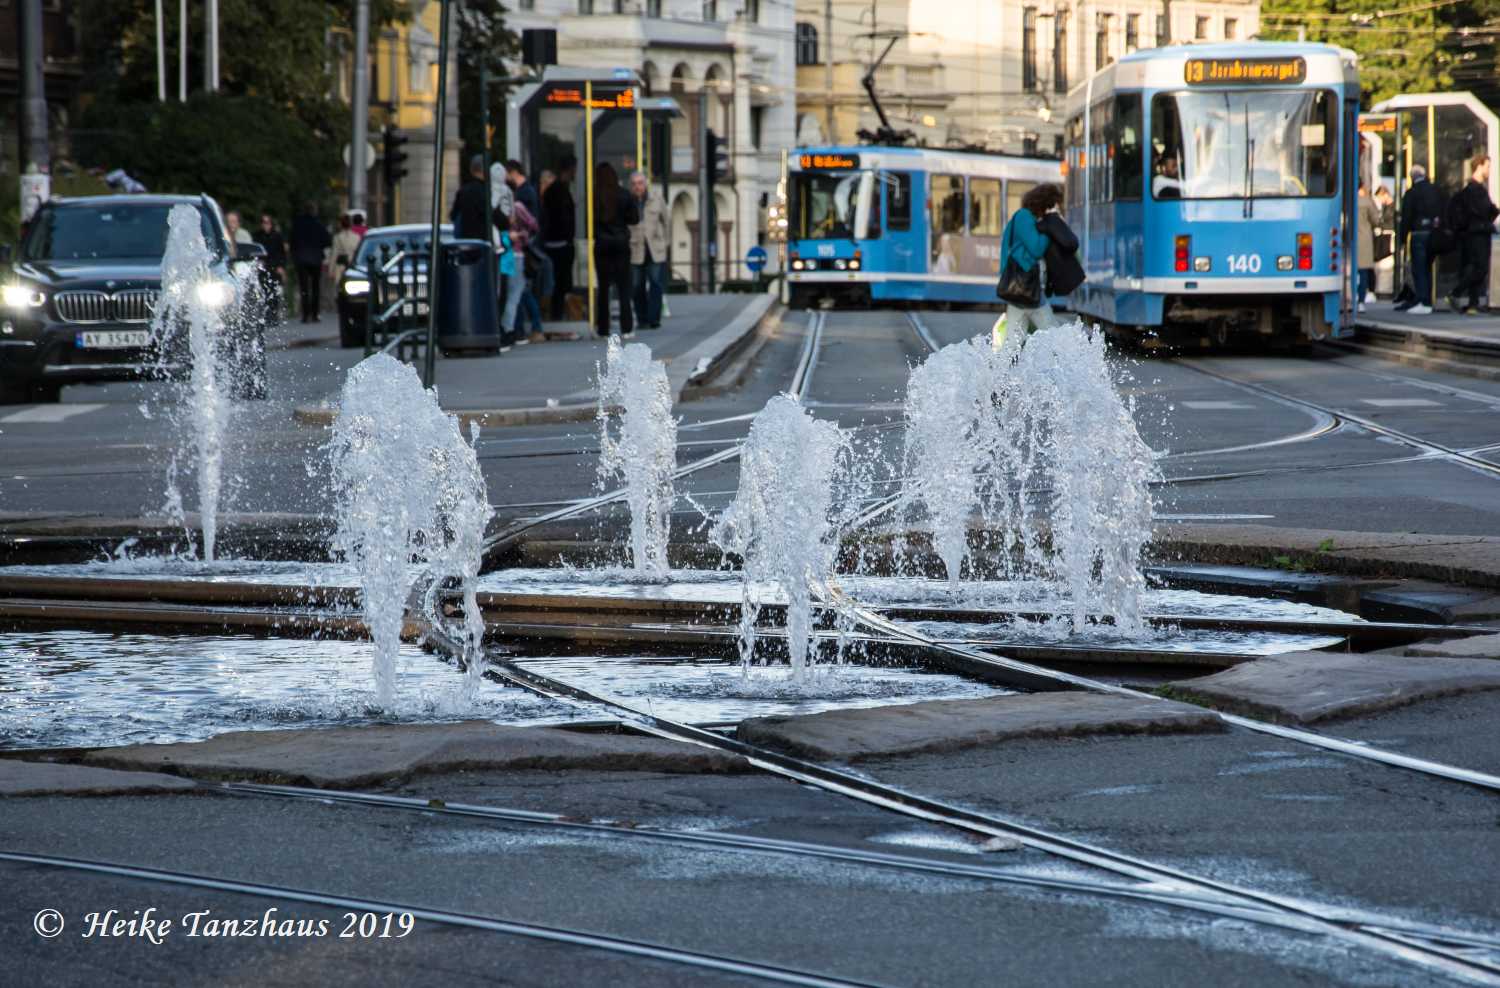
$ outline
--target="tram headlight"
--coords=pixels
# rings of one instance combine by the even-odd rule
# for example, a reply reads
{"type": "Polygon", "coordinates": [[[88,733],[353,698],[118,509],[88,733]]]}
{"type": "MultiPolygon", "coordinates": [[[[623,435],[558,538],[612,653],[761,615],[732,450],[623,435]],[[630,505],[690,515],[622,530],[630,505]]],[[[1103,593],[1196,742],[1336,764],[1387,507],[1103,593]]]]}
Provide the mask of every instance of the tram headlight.
{"type": "Polygon", "coordinates": [[[834,260],[834,265],[837,270],[843,270],[847,269],[848,263],[845,259],[839,258],[834,260]]]}
{"type": "Polygon", "coordinates": [[[1208,272],[1211,268],[1211,258],[1207,256],[1199,256],[1194,258],[1193,265],[1194,272],[1208,272]]]}
{"type": "Polygon", "coordinates": [[[1292,271],[1294,264],[1294,258],[1290,255],[1279,255],[1276,260],[1276,266],[1278,271],[1292,271]]]}

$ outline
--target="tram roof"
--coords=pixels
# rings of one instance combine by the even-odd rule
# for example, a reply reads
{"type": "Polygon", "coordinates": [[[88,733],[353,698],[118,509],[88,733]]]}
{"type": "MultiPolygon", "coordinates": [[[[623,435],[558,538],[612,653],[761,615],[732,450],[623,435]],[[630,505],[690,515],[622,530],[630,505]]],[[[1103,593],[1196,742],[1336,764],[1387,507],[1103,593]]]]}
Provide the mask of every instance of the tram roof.
{"type": "Polygon", "coordinates": [[[799,161],[801,155],[815,155],[858,158],[860,168],[901,168],[1000,177],[1013,177],[1041,181],[1058,181],[1062,162],[1054,158],[912,146],[860,145],[817,145],[792,148],[789,154],[789,167],[791,171],[814,170],[803,168],[799,161]]]}
{"type": "MultiPolygon", "coordinates": [[[[1090,89],[1097,96],[1113,89],[1158,88],[1180,88],[1184,86],[1184,67],[1189,60],[1267,60],[1301,58],[1306,62],[1306,78],[1295,85],[1308,86],[1342,85],[1358,88],[1357,55],[1351,50],[1333,45],[1310,42],[1244,41],[1177,44],[1134,51],[1094,75],[1091,82],[1080,83],[1069,92],[1068,104],[1077,111],[1090,89]]],[[[1237,84],[1225,83],[1220,86],[1231,87],[1237,84]]]]}

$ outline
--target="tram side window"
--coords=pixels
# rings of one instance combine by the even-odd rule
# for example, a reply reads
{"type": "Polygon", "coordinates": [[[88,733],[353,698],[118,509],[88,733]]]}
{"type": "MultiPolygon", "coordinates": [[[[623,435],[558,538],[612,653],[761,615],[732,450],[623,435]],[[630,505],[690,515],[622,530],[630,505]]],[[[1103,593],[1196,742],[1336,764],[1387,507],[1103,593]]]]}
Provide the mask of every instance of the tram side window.
{"type": "Polygon", "coordinates": [[[908,231],[911,227],[912,206],[911,201],[911,174],[906,172],[888,172],[882,174],[882,184],[886,187],[887,203],[887,228],[892,231],[908,231]]]}
{"type": "Polygon", "coordinates": [[[934,174],[931,178],[930,252],[934,271],[957,270],[958,240],[964,234],[964,180],[961,176],[934,174]]]}
{"type": "Polygon", "coordinates": [[[1000,213],[1001,205],[1001,185],[998,179],[971,178],[969,182],[969,231],[971,236],[999,237],[1001,233],[1004,221],[1000,213]]]}
{"type": "Polygon", "coordinates": [[[1107,202],[1112,199],[1114,166],[1111,136],[1113,129],[1112,101],[1102,100],[1090,107],[1089,134],[1089,158],[1090,162],[1089,197],[1092,202],[1107,202]]]}
{"type": "Polygon", "coordinates": [[[1118,94],[1114,100],[1111,142],[1113,150],[1113,198],[1119,200],[1139,200],[1142,195],[1143,163],[1142,102],[1140,94],[1118,94]]]}
{"type": "Polygon", "coordinates": [[[1021,207],[1021,200],[1029,191],[1035,187],[1036,183],[1032,182],[1012,179],[1006,183],[1006,217],[1008,218],[1016,213],[1021,207]]]}

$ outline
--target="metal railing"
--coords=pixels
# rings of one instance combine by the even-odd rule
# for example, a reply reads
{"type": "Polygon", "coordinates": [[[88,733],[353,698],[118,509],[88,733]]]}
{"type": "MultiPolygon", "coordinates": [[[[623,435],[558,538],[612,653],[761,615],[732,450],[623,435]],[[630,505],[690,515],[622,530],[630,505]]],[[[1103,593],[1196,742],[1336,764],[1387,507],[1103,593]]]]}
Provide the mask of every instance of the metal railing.
{"type": "Polygon", "coordinates": [[[393,251],[389,245],[381,245],[378,259],[372,259],[368,270],[369,278],[366,313],[365,352],[367,356],[378,350],[392,355],[404,362],[416,364],[427,343],[427,325],[431,294],[432,266],[430,262],[430,251],[407,249],[393,251]]]}

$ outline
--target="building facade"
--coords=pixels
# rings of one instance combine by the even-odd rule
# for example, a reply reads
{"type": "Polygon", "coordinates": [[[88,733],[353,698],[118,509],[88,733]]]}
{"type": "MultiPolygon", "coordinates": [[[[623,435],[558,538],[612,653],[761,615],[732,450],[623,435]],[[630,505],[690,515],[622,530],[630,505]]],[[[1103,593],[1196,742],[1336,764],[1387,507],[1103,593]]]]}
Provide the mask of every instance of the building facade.
{"type": "Polygon", "coordinates": [[[921,142],[935,146],[969,146],[1012,153],[1060,154],[1064,110],[1069,90],[1129,51],[1168,44],[1251,39],[1259,32],[1259,0],[958,0],[937,4],[892,0],[797,0],[796,50],[800,143],[846,143],[858,141],[858,130],[874,130],[878,120],[860,83],[874,58],[894,39],[894,45],[876,75],[876,88],[896,130],[911,130],[921,142]]]}
{"type": "MultiPolygon", "coordinates": [[[[697,287],[706,275],[699,263],[703,236],[714,236],[716,282],[748,276],[742,261],[750,247],[764,239],[764,201],[776,191],[783,149],[794,144],[795,107],[793,48],[794,12],[790,0],[520,0],[506,18],[510,29],[555,28],[560,66],[593,69],[629,68],[641,76],[647,96],[672,96],[685,114],[670,124],[669,198],[671,274],[697,287]],[[705,231],[698,179],[701,169],[700,106],[706,106],[708,127],[727,142],[728,166],[715,188],[715,230],[705,231]]],[[[544,169],[555,165],[543,155],[537,163],[544,169]]]]}

